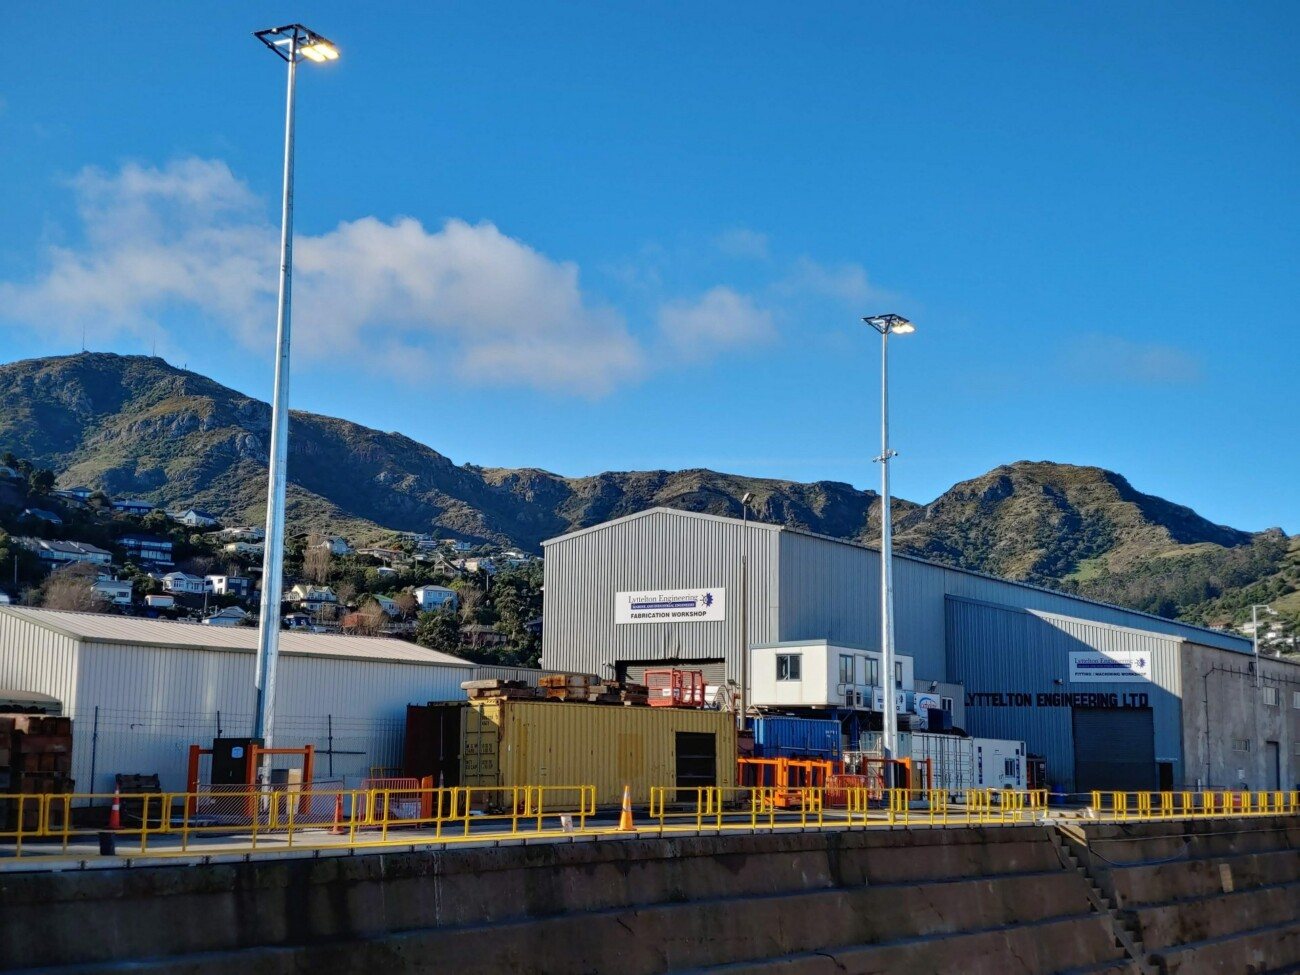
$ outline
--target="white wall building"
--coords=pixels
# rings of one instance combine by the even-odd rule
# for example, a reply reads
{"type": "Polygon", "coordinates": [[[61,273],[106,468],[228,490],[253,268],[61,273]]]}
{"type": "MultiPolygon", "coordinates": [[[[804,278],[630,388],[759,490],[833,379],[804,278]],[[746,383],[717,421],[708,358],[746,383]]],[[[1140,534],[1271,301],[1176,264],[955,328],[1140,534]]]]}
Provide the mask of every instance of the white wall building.
{"type": "Polygon", "coordinates": [[[417,598],[421,611],[432,611],[448,605],[454,610],[459,600],[456,591],[448,587],[433,585],[426,585],[412,590],[412,594],[417,598]]]}
{"type": "Polygon", "coordinates": [[[160,581],[165,591],[176,593],[202,595],[207,589],[207,581],[202,577],[180,572],[173,572],[163,575],[160,581]]]}
{"type": "Polygon", "coordinates": [[[114,605],[127,606],[131,605],[133,597],[133,587],[131,581],[114,579],[107,577],[101,577],[92,584],[92,590],[99,595],[106,601],[114,605]]]}
{"type": "MultiPolygon", "coordinates": [[[[217,627],[97,614],[84,614],[0,606],[0,688],[40,692],[61,700],[74,725],[73,774],[79,792],[112,792],[115,773],[158,773],[165,791],[185,788],[187,749],[194,742],[209,747],[214,736],[246,737],[252,730],[257,629],[246,627],[217,627]],[[98,712],[98,740],[94,741],[96,708],[98,712]]],[[[400,766],[407,703],[464,698],[460,683],[472,676],[472,663],[400,640],[285,632],[280,639],[274,745],[286,747],[316,746],[317,780],[365,775],[371,766],[400,766]]]]}

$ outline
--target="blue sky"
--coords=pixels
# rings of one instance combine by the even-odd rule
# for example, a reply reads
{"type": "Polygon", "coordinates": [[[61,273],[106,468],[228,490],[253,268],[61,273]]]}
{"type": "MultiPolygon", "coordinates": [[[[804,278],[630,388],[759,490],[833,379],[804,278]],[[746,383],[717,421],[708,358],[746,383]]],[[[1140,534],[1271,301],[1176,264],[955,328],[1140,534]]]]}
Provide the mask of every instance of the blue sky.
{"type": "MultiPolygon", "coordinates": [[[[301,3],[287,13],[336,40],[344,56],[329,67],[305,66],[300,75],[293,405],[408,434],[459,461],[590,474],[605,469],[708,467],[756,475],[876,485],[878,340],[857,321],[864,312],[900,311],[919,323],[893,355],[896,492],[920,501],[1000,463],[1032,458],[1101,465],[1224,524],[1300,531],[1300,451],[1296,451],[1298,152],[1300,6],[1282,3],[911,4],[571,3],[384,4],[301,3]]],[[[250,37],[267,5],[217,4],[179,25],[174,5],[60,3],[60,23],[95,43],[52,57],[47,8],[8,4],[0,17],[7,44],[0,73],[0,361],[78,350],[84,327],[92,350],[159,353],[248,393],[269,397],[284,67],[250,37]]]]}

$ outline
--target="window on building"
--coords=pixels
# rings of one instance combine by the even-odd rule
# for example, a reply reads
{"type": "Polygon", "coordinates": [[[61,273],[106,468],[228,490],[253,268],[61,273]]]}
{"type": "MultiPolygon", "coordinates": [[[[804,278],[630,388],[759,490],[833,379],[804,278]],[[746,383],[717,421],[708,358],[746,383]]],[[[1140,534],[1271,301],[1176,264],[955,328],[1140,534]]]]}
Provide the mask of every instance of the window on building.
{"type": "Polygon", "coordinates": [[[1291,705],[1293,709],[1300,709],[1300,691],[1292,691],[1292,703],[1291,705]]]}
{"type": "Polygon", "coordinates": [[[1279,695],[1277,686],[1263,686],[1263,701],[1266,706],[1271,706],[1276,707],[1279,703],[1279,695]]]}
{"type": "Polygon", "coordinates": [[[1235,751],[1246,752],[1250,751],[1250,739],[1233,738],[1232,741],[1232,749],[1235,751]]]}
{"type": "Polygon", "coordinates": [[[865,684],[872,686],[879,686],[880,682],[879,668],[880,666],[879,659],[869,657],[864,660],[866,665],[865,684]]]}
{"type": "Polygon", "coordinates": [[[895,672],[894,679],[896,688],[901,688],[903,680],[903,666],[901,662],[895,662],[895,672]]]}
{"type": "Polygon", "coordinates": [[[1017,774],[1017,763],[1015,759],[1011,758],[1004,759],[1004,777],[1015,777],[1017,774]]]}
{"type": "Polygon", "coordinates": [[[950,697],[941,697],[941,710],[952,712],[954,711],[954,700],[950,697]]]}
{"type": "Polygon", "coordinates": [[[776,658],[777,668],[776,680],[781,681],[796,681],[801,680],[801,654],[778,654],[776,658]]]}
{"type": "Polygon", "coordinates": [[[1296,741],[1293,746],[1293,751],[1295,755],[1300,755],[1300,741],[1296,741]]]}
{"type": "Polygon", "coordinates": [[[846,654],[839,657],[839,680],[841,684],[855,684],[855,672],[854,659],[853,655],[846,654]]]}

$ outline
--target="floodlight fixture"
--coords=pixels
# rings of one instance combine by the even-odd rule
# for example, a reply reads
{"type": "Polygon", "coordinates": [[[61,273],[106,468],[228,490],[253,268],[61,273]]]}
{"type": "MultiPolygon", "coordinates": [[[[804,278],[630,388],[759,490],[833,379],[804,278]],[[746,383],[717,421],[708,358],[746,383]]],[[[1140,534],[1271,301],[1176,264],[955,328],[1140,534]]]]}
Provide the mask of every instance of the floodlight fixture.
{"type": "Polygon", "coordinates": [[[916,331],[915,325],[909,320],[899,315],[890,313],[881,315],[864,317],[863,321],[882,334],[910,334],[916,331]]]}
{"type": "Polygon", "coordinates": [[[291,63],[295,63],[305,58],[317,63],[338,60],[339,54],[337,46],[321,35],[299,24],[291,24],[254,32],[255,36],[280,57],[291,63]]]}

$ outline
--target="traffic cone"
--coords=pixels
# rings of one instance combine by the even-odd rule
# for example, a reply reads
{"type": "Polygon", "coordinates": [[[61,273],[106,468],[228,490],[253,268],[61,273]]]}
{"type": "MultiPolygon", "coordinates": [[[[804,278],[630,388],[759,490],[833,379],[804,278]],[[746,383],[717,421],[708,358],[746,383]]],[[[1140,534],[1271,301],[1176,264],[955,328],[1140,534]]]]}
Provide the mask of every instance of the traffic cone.
{"type": "Polygon", "coordinates": [[[625,784],[623,795],[621,815],[618,827],[619,831],[635,831],[633,819],[631,800],[630,786],[625,784]]]}
{"type": "Polygon", "coordinates": [[[118,830],[122,829],[121,822],[120,789],[115,789],[113,800],[110,811],[108,822],[108,830],[118,830]]]}
{"type": "Polygon", "coordinates": [[[341,792],[336,794],[333,818],[333,824],[329,832],[333,835],[340,835],[346,832],[343,826],[343,818],[344,812],[343,797],[341,792]]]}

